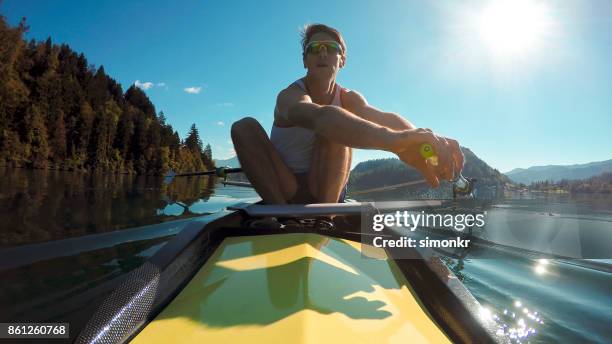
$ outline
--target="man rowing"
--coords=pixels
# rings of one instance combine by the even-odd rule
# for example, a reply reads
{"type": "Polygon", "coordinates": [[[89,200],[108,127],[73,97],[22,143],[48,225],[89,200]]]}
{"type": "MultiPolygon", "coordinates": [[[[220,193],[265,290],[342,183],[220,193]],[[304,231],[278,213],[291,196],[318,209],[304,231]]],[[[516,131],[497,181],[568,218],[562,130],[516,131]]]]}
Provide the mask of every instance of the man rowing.
{"type": "Polygon", "coordinates": [[[346,62],[346,44],[341,34],[335,29],[322,24],[307,25],[302,33],[303,63],[307,71],[306,76],[294,82],[278,94],[274,115],[274,121],[270,138],[258,122],[252,117],[243,118],[232,125],[231,134],[235,149],[243,170],[257,192],[266,204],[309,203],[333,203],[343,201],[351,164],[352,148],[385,150],[396,154],[402,161],[418,170],[432,187],[437,187],[441,180],[453,180],[462,170],[464,158],[457,141],[437,135],[429,129],[418,128],[398,114],[382,111],[368,104],[364,96],[353,90],[349,90],[336,83],[336,76],[346,62]],[[434,164],[419,153],[423,144],[429,144],[437,156],[434,164]]]}

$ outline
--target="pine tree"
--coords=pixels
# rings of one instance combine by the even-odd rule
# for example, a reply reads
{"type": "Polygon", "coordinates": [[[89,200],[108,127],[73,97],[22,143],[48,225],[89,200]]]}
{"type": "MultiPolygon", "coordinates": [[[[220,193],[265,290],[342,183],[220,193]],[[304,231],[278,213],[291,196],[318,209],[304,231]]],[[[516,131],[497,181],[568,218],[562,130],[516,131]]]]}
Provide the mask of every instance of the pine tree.
{"type": "Polygon", "coordinates": [[[10,166],[19,167],[23,166],[24,156],[24,149],[23,145],[20,140],[18,132],[6,129],[1,133],[1,137],[3,144],[3,148],[0,152],[0,160],[4,160],[5,163],[10,166]]]}
{"type": "Polygon", "coordinates": [[[30,163],[33,168],[46,168],[48,163],[47,159],[49,153],[49,149],[47,137],[47,131],[43,117],[40,111],[36,105],[32,105],[29,109],[28,113],[26,117],[26,122],[29,126],[29,130],[27,131],[26,142],[29,147],[29,157],[30,163]]]}
{"type": "Polygon", "coordinates": [[[96,120],[91,141],[92,149],[89,153],[90,160],[89,165],[95,169],[100,171],[104,171],[108,169],[109,155],[111,148],[108,142],[109,130],[109,117],[101,115],[96,120]]]}
{"type": "Polygon", "coordinates": [[[55,128],[52,133],[52,152],[55,163],[59,164],[63,163],[67,155],[66,130],[65,124],[64,113],[62,110],[59,110],[54,127],[55,128]]]}
{"type": "Polygon", "coordinates": [[[160,111],[158,115],[158,120],[161,126],[165,126],[166,124],[166,117],[163,111],[160,111]]]}
{"type": "Polygon", "coordinates": [[[203,155],[203,162],[207,170],[211,169],[214,167],[214,163],[212,157],[212,150],[210,144],[207,144],[204,150],[203,155]]]}
{"type": "Polygon", "coordinates": [[[134,124],[132,120],[130,115],[123,111],[123,116],[122,116],[117,128],[117,134],[114,141],[114,146],[120,153],[124,160],[128,160],[130,151],[130,143],[132,139],[134,132],[134,124]]]}
{"type": "Polygon", "coordinates": [[[202,155],[202,142],[199,135],[199,134],[194,122],[191,127],[188,135],[186,139],[185,140],[185,146],[191,151],[198,154],[198,155],[202,155]]]}
{"type": "Polygon", "coordinates": [[[155,108],[146,95],[141,89],[133,85],[125,92],[125,101],[129,104],[140,110],[149,117],[155,117],[155,108]]]}
{"type": "Polygon", "coordinates": [[[92,107],[96,112],[101,111],[103,107],[106,102],[110,97],[107,88],[107,82],[108,78],[105,73],[104,67],[100,66],[96,72],[94,76],[88,86],[87,92],[88,100],[92,107]]]}
{"type": "Polygon", "coordinates": [[[133,109],[132,111],[135,111],[134,132],[132,137],[131,148],[131,157],[135,160],[139,160],[143,156],[146,149],[148,145],[147,138],[148,122],[145,114],[141,111],[137,109],[133,109]]]}
{"type": "Polygon", "coordinates": [[[73,130],[70,136],[71,138],[71,162],[70,167],[76,169],[84,169],[88,160],[89,143],[93,125],[95,114],[87,101],[82,101],[79,111],[74,118],[71,124],[73,130]]]}
{"type": "Polygon", "coordinates": [[[169,147],[165,146],[160,148],[160,152],[159,157],[160,155],[159,163],[157,167],[157,171],[155,171],[159,174],[165,174],[170,168],[171,161],[170,156],[170,152],[169,147]]]}

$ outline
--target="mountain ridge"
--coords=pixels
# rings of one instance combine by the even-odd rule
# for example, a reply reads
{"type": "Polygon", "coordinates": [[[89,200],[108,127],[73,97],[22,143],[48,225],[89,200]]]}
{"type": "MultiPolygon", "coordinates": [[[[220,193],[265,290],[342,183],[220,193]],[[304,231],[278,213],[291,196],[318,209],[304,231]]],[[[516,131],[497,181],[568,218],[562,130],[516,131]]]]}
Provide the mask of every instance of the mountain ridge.
{"type": "MultiPolygon", "coordinates": [[[[396,158],[370,160],[357,164],[351,172],[349,183],[349,189],[353,192],[363,192],[367,190],[422,180],[423,178],[420,172],[404,163],[396,158]]],[[[473,153],[469,148],[461,147],[465,157],[465,163],[462,172],[464,177],[477,179],[477,186],[483,193],[494,194],[502,191],[504,185],[511,182],[509,178],[487,164],[473,153]]],[[[418,189],[428,188],[424,183],[411,188],[418,189]]]]}
{"type": "Polygon", "coordinates": [[[582,164],[562,165],[554,165],[534,166],[527,168],[517,168],[505,173],[509,178],[518,183],[528,184],[539,181],[551,181],[556,182],[564,179],[571,180],[585,179],[607,172],[612,172],[612,159],[608,160],[592,162],[582,164]]]}
{"type": "Polygon", "coordinates": [[[236,156],[226,159],[214,159],[215,166],[220,167],[226,167],[237,168],[241,167],[240,163],[238,160],[237,156],[236,156]]]}

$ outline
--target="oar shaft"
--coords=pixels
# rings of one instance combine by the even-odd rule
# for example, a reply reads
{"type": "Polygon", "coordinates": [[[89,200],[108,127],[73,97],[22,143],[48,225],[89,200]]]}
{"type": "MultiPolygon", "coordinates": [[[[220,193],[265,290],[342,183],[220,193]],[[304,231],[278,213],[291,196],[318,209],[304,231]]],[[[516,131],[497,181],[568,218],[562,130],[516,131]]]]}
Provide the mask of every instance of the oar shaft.
{"type": "Polygon", "coordinates": [[[229,173],[235,173],[242,172],[242,168],[219,167],[214,170],[209,171],[189,172],[177,174],[170,170],[164,179],[164,183],[167,184],[171,183],[175,177],[186,176],[214,175],[225,179],[229,173]]]}
{"type": "Polygon", "coordinates": [[[247,182],[231,181],[223,181],[223,184],[226,185],[234,186],[247,187],[253,188],[253,185],[247,182]]]}
{"type": "Polygon", "coordinates": [[[242,172],[242,168],[217,168],[219,169],[209,171],[205,171],[193,172],[182,173],[174,175],[175,176],[188,176],[207,175],[212,175],[223,176],[223,174],[235,173],[242,172]]]}

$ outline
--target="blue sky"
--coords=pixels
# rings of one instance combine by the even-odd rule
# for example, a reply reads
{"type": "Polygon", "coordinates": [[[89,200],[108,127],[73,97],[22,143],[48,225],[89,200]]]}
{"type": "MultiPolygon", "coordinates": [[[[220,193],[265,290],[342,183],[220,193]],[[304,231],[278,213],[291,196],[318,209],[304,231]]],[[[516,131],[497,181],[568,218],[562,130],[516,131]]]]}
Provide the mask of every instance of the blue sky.
{"type": "MultiPolygon", "coordinates": [[[[27,37],[42,40],[50,35],[55,43],[68,43],[75,51],[84,52],[91,64],[100,65],[126,89],[138,80],[158,110],[162,111],[183,138],[192,122],[197,124],[204,142],[210,142],[215,158],[227,158],[233,155],[229,129],[232,122],[247,115],[256,117],[269,132],[277,93],[293,81],[304,75],[299,42],[299,29],[304,23],[321,22],[336,27],[343,33],[348,46],[347,64],[338,77],[339,83],[348,88],[358,90],[376,107],[401,114],[419,127],[428,127],[441,134],[458,140],[493,167],[505,172],[514,168],[537,165],[582,163],[612,158],[612,20],[612,2],[605,0],[575,0],[555,1],[517,0],[507,3],[502,0],[426,1],[231,1],[49,1],[5,0],[0,6],[0,11],[14,25],[25,15],[30,28],[27,37]]],[[[357,151],[353,162],[391,155],[383,152],[357,151]]]]}

